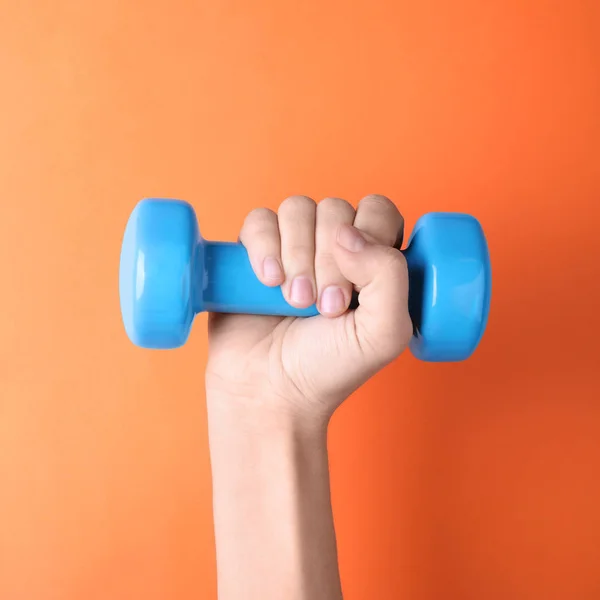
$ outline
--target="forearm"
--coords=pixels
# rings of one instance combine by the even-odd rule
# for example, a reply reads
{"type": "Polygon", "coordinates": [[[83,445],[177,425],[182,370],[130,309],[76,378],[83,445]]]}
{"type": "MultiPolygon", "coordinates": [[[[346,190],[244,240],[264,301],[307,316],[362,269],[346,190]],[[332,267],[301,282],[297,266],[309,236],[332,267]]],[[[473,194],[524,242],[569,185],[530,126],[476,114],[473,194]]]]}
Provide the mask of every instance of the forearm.
{"type": "Polygon", "coordinates": [[[213,477],[213,496],[219,595],[220,600],[254,599],[259,600],[338,600],[342,597],[339,578],[335,534],[331,507],[325,422],[261,414],[230,399],[208,395],[210,449],[213,477]]]}

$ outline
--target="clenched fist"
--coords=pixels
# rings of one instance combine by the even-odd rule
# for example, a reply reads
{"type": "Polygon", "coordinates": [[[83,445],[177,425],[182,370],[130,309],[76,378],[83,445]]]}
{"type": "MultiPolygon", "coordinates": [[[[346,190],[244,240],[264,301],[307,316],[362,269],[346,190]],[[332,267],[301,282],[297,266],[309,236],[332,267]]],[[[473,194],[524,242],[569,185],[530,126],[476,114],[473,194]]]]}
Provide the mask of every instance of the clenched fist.
{"type": "Polygon", "coordinates": [[[209,358],[205,382],[209,398],[226,398],[229,403],[242,403],[266,414],[280,414],[305,418],[327,418],[345,398],[407,347],[413,331],[408,311],[408,273],[405,259],[399,249],[403,237],[404,221],[396,206],[384,196],[372,195],[364,198],[355,210],[347,201],[337,198],[327,198],[318,203],[305,196],[293,196],[283,202],[276,213],[268,209],[256,209],[247,216],[238,239],[246,248],[256,276],[267,286],[281,286],[285,298],[293,307],[304,308],[316,304],[320,315],[308,318],[213,314],[209,318],[209,358]],[[350,303],[357,292],[358,307],[350,303]]]}

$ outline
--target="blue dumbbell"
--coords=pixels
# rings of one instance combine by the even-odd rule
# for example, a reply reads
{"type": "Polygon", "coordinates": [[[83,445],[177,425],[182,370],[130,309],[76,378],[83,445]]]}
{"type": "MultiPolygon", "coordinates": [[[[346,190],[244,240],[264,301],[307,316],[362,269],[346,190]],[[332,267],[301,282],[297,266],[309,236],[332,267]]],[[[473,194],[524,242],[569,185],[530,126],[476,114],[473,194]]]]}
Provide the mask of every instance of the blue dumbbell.
{"type": "MultiPolygon", "coordinates": [[[[318,314],[316,306],[298,310],[287,303],[279,287],[266,287],[253,273],[245,247],[238,243],[204,241],[200,234],[194,208],[184,201],[164,199],[146,199],[137,204],[127,223],[122,246],[120,266],[120,305],[126,332],[133,343],[144,348],[165,349],[178,347],[186,343],[195,314],[203,311],[229,313],[310,317],[318,314]]],[[[479,222],[470,215],[455,213],[429,213],[420,218],[413,231],[405,254],[409,270],[409,309],[414,328],[410,349],[414,356],[425,361],[459,361],[468,358],[476,348],[486,327],[491,297],[491,268],[486,240],[479,222]]]]}

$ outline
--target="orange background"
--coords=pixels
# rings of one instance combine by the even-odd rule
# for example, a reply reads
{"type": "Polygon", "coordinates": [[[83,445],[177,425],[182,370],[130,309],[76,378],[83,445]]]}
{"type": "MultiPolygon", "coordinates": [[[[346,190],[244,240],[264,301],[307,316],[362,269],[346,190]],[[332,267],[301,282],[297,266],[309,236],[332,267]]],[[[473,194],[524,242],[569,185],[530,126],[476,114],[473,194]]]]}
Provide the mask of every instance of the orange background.
{"type": "Polygon", "coordinates": [[[120,321],[117,284],[121,235],[130,210],[142,196],[184,197],[195,205],[205,237],[234,240],[245,213],[259,204],[274,207],[288,194],[339,195],[355,202],[368,192],[384,193],[399,203],[410,229],[419,215],[435,209],[473,212],[488,233],[494,273],[492,315],[484,341],[471,361],[452,365],[423,365],[407,354],[348,401],[334,418],[330,434],[333,495],[346,600],[425,599],[598,599],[600,595],[600,330],[598,284],[600,277],[600,5],[596,0],[320,1],[154,1],[2,0],[0,7],[0,270],[3,286],[0,302],[0,592],[2,600],[191,599],[216,597],[210,483],[202,373],[206,355],[205,317],[198,320],[188,346],[179,351],[152,353],[128,342],[120,321]]]}

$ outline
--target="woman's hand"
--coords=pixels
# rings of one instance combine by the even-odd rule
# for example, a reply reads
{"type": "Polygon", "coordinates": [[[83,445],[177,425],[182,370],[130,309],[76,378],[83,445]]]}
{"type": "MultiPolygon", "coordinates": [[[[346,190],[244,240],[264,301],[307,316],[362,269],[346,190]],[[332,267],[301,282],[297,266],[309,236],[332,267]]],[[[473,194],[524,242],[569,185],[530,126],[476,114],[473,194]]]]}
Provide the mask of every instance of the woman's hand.
{"type": "Polygon", "coordinates": [[[332,412],[350,393],[405,349],[413,332],[407,306],[408,286],[407,265],[398,248],[402,240],[403,220],[395,206],[381,195],[364,198],[356,211],[346,201],[330,197],[318,204],[302,196],[285,199],[277,214],[264,208],[251,212],[239,234],[258,278],[269,286],[281,285],[287,302],[302,309],[316,303],[321,315],[309,318],[290,318],[211,314],[209,323],[210,345],[206,379],[219,595],[222,600],[245,598],[249,600],[340,600],[342,596],[330,495],[327,447],[327,425],[332,412]],[[348,310],[354,291],[360,292],[358,309],[348,310]]]}
{"type": "Polygon", "coordinates": [[[320,313],[317,317],[303,318],[211,314],[209,324],[210,346],[206,380],[209,399],[227,398],[229,404],[238,402],[266,414],[328,419],[337,406],[358,387],[405,349],[413,332],[408,310],[408,273],[405,259],[399,250],[403,234],[403,218],[393,203],[383,196],[372,195],[363,199],[356,210],[345,200],[330,197],[317,204],[308,197],[294,196],[284,200],[277,213],[267,209],[256,209],[247,216],[239,238],[246,248],[255,273],[268,286],[281,286],[286,300],[295,307],[304,308],[316,303],[320,313]],[[355,310],[348,310],[354,290],[359,292],[359,307],[355,310]]]}

